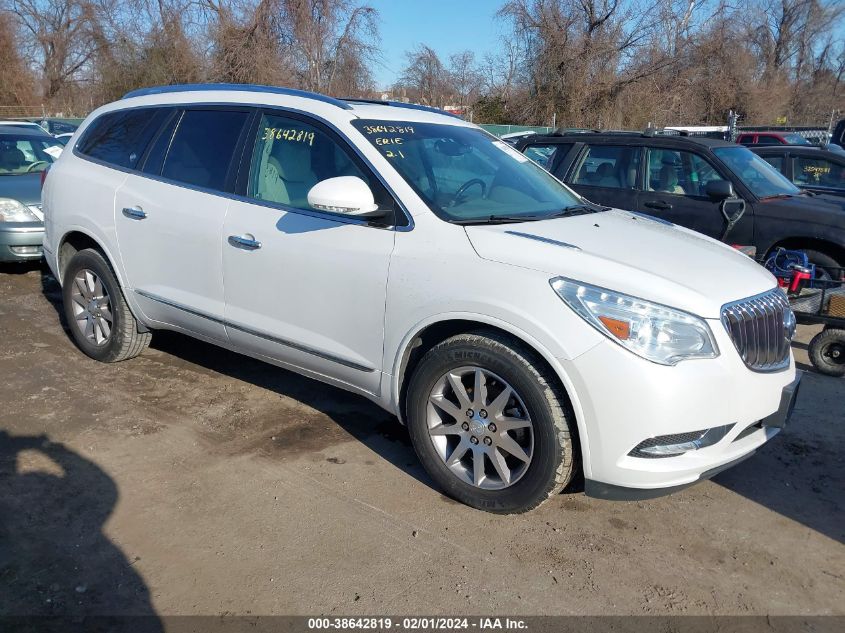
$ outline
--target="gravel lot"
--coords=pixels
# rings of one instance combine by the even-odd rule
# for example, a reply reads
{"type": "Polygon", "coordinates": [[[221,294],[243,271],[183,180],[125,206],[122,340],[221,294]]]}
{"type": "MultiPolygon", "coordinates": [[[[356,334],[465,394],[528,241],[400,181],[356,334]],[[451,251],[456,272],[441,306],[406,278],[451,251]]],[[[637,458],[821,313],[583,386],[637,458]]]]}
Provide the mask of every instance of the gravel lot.
{"type": "MultiPolygon", "coordinates": [[[[151,348],[137,359],[116,365],[97,364],[77,351],[61,327],[59,286],[39,268],[4,267],[0,272],[0,614],[572,614],[845,614],[845,381],[807,373],[792,425],[749,460],[709,481],[665,499],[627,503],[596,501],[576,492],[559,496],[529,515],[502,518],[472,510],[444,497],[421,470],[402,426],[366,400],[176,334],[155,334],[151,348]]],[[[796,352],[804,367],[811,328],[801,328],[796,352]]]]}

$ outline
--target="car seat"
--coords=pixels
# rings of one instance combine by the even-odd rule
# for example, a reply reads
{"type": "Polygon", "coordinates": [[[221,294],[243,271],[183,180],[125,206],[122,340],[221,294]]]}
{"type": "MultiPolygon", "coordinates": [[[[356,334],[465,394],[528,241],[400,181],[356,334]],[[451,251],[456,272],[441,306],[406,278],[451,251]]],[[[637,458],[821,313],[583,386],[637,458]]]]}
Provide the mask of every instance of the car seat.
{"type": "Polygon", "coordinates": [[[620,187],[620,181],[614,172],[614,166],[610,163],[601,163],[596,170],[597,177],[596,186],[607,187],[620,187]]]}
{"type": "Polygon", "coordinates": [[[13,147],[4,150],[0,150],[0,169],[10,172],[19,170],[26,162],[25,154],[18,148],[13,147]]]}
{"type": "Polygon", "coordinates": [[[275,140],[272,144],[265,166],[261,171],[258,186],[258,198],[302,208],[308,208],[307,197],[308,191],[319,181],[311,166],[312,148],[304,143],[275,140]]]}
{"type": "Polygon", "coordinates": [[[685,191],[678,183],[677,171],[676,166],[669,164],[662,166],[660,170],[658,191],[679,194],[685,194],[685,191]]]}

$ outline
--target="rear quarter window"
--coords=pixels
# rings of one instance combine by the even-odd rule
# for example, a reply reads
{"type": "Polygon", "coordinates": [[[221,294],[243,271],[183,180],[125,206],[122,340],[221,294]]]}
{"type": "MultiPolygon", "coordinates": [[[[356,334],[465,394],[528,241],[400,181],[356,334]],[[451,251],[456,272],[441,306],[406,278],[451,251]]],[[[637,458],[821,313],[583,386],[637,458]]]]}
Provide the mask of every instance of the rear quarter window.
{"type": "Polygon", "coordinates": [[[134,169],[156,131],[170,112],[169,108],[139,108],[110,112],[102,115],[90,125],[77,145],[77,151],[83,155],[119,167],[134,169]]]}

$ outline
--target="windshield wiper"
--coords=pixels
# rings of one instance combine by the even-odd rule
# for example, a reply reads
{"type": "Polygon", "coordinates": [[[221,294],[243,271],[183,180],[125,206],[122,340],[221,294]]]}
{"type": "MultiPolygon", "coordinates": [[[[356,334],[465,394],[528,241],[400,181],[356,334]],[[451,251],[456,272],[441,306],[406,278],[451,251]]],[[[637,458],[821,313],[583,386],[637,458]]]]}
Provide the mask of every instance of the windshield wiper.
{"type": "Polygon", "coordinates": [[[550,218],[559,217],[571,216],[610,210],[612,208],[588,203],[580,203],[566,207],[560,211],[546,216],[550,218]]]}
{"type": "Polygon", "coordinates": [[[545,215],[541,216],[535,215],[509,216],[491,215],[485,218],[461,219],[451,220],[452,223],[460,225],[473,225],[496,224],[503,224],[525,222],[545,219],[550,216],[545,215]]]}
{"type": "Polygon", "coordinates": [[[762,201],[767,200],[782,199],[786,199],[794,197],[794,194],[780,193],[782,194],[775,194],[764,196],[759,199],[762,201]]]}

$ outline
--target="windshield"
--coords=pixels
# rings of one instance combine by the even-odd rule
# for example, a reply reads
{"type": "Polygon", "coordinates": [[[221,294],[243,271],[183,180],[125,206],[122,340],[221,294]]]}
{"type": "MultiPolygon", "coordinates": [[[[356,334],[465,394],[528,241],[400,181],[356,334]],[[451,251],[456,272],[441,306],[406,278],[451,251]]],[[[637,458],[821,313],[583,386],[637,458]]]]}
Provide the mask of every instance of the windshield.
{"type": "Polygon", "coordinates": [[[736,176],[759,198],[783,195],[800,195],[800,189],[795,186],[763,159],[743,146],[717,148],[713,150],[717,157],[721,159],[736,176]]]}
{"type": "Polygon", "coordinates": [[[0,139],[0,176],[12,176],[43,171],[58,158],[62,150],[62,145],[54,139],[28,136],[2,135],[0,139]]]}
{"type": "Polygon", "coordinates": [[[434,212],[447,220],[460,222],[539,219],[563,212],[569,207],[584,205],[583,201],[553,177],[509,145],[476,128],[426,123],[367,120],[357,120],[352,123],[395,168],[425,201],[434,212]]]}
{"type": "Polygon", "coordinates": [[[785,141],[789,144],[798,145],[811,145],[811,143],[805,138],[798,134],[793,133],[789,134],[784,134],[783,137],[785,141]]]}

